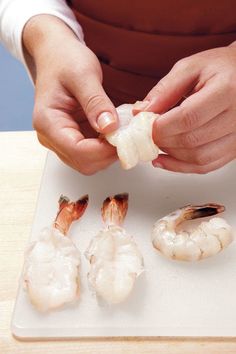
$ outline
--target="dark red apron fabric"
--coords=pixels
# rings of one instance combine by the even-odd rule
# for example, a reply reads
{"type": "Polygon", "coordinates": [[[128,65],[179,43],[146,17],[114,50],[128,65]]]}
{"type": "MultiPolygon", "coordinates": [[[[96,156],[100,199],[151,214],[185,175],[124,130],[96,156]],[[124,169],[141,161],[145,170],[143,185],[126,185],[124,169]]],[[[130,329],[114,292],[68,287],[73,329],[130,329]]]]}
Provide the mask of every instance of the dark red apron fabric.
{"type": "Polygon", "coordinates": [[[148,0],[144,1],[130,0],[104,0],[100,1],[84,0],[71,0],[70,5],[83,29],[86,43],[97,56],[103,68],[104,78],[104,87],[108,94],[116,105],[126,102],[133,102],[144,98],[146,94],[157,82],[160,78],[167,74],[173,65],[180,59],[201,51],[222,46],[226,46],[236,40],[236,0],[230,0],[219,1],[213,0],[148,0]]]}

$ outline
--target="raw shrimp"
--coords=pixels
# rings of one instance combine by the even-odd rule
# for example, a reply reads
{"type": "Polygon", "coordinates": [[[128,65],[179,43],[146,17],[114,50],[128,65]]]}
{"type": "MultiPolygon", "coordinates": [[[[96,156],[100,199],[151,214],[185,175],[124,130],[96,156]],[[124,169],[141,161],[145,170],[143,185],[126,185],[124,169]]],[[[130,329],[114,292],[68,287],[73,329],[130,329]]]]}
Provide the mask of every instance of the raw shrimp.
{"type": "Polygon", "coordinates": [[[205,205],[195,206],[186,206],[177,210],[157,221],[154,225],[152,232],[152,240],[153,246],[163,254],[169,258],[187,261],[195,261],[215,255],[229,245],[233,239],[232,229],[224,219],[216,217],[211,219],[207,222],[203,222],[192,231],[177,231],[178,225],[187,220],[210,216],[223,212],[225,210],[224,206],[217,204],[210,203],[205,205]]]}
{"type": "Polygon", "coordinates": [[[115,304],[124,301],[130,294],[134,286],[136,278],[143,272],[143,258],[134,240],[121,226],[126,214],[128,206],[128,194],[119,194],[108,198],[104,201],[102,209],[102,217],[107,226],[97,234],[97,235],[91,242],[86,252],[86,256],[91,265],[88,276],[88,280],[91,288],[96,292],[97,296],[101,298],[110,304],[115,304]]]}
{"type": "Polygon", "coordinates": [[[68,198],[61,196],[59,200],[59,210],[55,221],[52,227],[44,229],[39,236],[38,240],[32,244],[26,254],[25,266],[23,275],[25,286],[32,304],[40,311],[44,312],[56,308],[60,307],[77,299],[79,295],[79,276],[80,252],[73,243],[66,235],[72,222],[79,219],[83,214],[88,204],[88,197],[87,195],[75,202],[70,202],[68,198]]]}
{"type": "Polygon", "coordinates": [[[134,117],[132,113],[133,105],[131,104],[123,104],[117,108],[119,118],[120,126],[116,131],[106,135],[106,139],[107,139],[109,143],[117,148],[117,153],[119,157],[121,164],[124,169],[129,169],[133,167],[140,161],[151,161],[158,156],[158,147],[154,143],[152,137],[152,127],[154,122],[158,115],[151,112],[140,112],[134,117]]]}

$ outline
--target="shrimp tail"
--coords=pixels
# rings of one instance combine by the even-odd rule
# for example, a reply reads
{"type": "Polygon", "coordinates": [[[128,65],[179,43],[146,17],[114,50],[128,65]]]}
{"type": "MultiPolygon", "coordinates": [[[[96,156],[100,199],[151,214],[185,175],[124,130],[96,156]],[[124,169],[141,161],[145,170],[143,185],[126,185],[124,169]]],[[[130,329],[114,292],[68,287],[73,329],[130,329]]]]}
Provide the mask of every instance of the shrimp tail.
{"type": "Polygon", "coordinates": [[[222,205],[213,203],[209,203],[207,204],[198,206],[194,206],[190,205],[181,209],[185,210],[183,216],[184,220],[189,220],[194,219],[211,216],[214,215],[221,213],[225,211],[225,207],[222,205]]]}
{"type": "Polygon", "coordinates": [[[121,193],[123,194],[118,194],[114,196],[110,197],[108,197],[104,200],[103,205],[101,209],[102,217],[105,223],[110,224],[121,225],[123,222],[125,218],[128,208],[128,193],[121,193]]]}
{"type": "Polygon", "coordinates": [[[65,196],[61,195],[59,199],[59,210],[58,212],[53,226],[59,230],[62,234],[66,235],[73,221],[77,220],[82,217],[88,205],[89,198],[87,194],[75,202],[70,202],[69,198],[65,196]]]}
{"type": "Polygon", "coordinates": [[[81,218],[85,211],[88,205],[89,200],[89,196],[87,194],[83,196],[80,199],[76,201],[75,206],[75,219],[73,220],[79,220],[77,219],[81,218]]]}

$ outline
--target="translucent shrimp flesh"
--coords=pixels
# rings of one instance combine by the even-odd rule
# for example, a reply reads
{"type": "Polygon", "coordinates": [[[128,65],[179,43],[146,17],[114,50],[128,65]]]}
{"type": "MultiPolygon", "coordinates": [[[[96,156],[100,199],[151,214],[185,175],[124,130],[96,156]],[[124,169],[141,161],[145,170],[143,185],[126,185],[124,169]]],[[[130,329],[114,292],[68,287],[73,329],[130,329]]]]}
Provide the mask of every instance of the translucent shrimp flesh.
{"type": "Polygon", "coordinates": [[[25,287],[28,293],[31,302],[39,311],[44,312],[60,307],[67,303],[74,302],[79,296],[79,277],[80,255],[79,251],[70,238],[66,236],[72,222],[81,218],[88,204],[88,197],[87,195],[74,202],[70,202],[67,197],[61,196],[59,200],[59,210],[55,221],[52,227],[44,229],[39,236],[38,240],[32,244],[26,253],[24,272],[23,276],[25,287]]]}
{"type": "Polygon", "coordinates": [[[106,135],[106,138],[109,143],[117,148],[117,153],[119,157],[121,164],[124,169],[130,169],[137,165],[139,161],[147,162],[157,158],[159,149],[158,148],[153,141],[152,136],[152,129],[154,121],[157,119],[158,115],[151,112],[141,112],[134,116],[132,115],[133,104],[123,104],[117,108],[120,125],[116,131],[106,135]]]}
{"type": "Polygon", "coordinates": [[[108,198],[104,201],[102,209],[102,216],[106,225],[91,242],[86,252],[86,256],[90,263],[90,270],[88,276],[89,285],[98,296],[110,304],[114,304],[122,302],[129,296],[134,286],[136,278],[143,272],[143,258],[133,238],[120,226],[123,222],[128,208],[128,194],[119,194],[108,198]]]}
{"type": "Polygon", "coordinates": [[[215,217],[208,221],[204,221],[194,229],[190,231],[182,230],[180,228],[181,223],[185,221],[214,215],[222,212],[225,210],[224,206],[217,204],[210,203],[205,205],[195,206],[188,205],[177,210],[157,221],[154,225],[152,232],[152,240],[153,246],[165,256],[172,259],[187,261],[195,261],[215,255],[225,248],[232,242],[233,238],[232,228],[230,226],[223,218],[215,217]]]}

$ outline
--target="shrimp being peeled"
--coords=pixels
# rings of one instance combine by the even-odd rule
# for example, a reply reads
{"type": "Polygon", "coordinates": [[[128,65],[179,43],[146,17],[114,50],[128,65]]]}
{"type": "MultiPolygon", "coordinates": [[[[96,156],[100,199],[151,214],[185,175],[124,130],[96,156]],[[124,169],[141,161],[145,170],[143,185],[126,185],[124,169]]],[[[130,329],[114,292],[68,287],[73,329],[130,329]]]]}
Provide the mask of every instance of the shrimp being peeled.
{"type": "Polygon", "coordinates": [[[87,195],[75,202],[70,202],[67,197],[61,196],[59,200],[59,210],[55,221],[52,227],[44,229],[39,236],[38,240],[32,244],[26,253],[26,257],[23,277],[25,286],[31,302],[39,311],[43,312],[58,308],[68,303],[74,302],[79,296],[79,275],[80,255],[79,251],[70,238],[66,236],[72,222],[79,219],[83,214],[88,204],[88,197],[87,195]]]}
{"type": "Polygon", "coordinates": [[[117,148],[117,153],[119,157],[121,164],[124,169],[129,169],[137,165],[139,161],[148,162],[146,161],[151,161],[158,156],[158,148],[153,141],[152,136],[152,127],[154,122],[158,115],[151,112],[141,112],[134,116],[133,117],[132,110],[135,105],[129,104],[123,104],[117,108],[119,118],[120,126],[116,131],[106,135],[106,138],[109,143],[117,148]]]}
{"type": "Polygon", "coordinates": [[[197,206],[186,206],[177,210],[157,221],[154,225],[152,232],[152,240],[153,246],[165,256],[172,259],[187,261],[195,261],[215,255],[228,246],[233,241],[233,234],[231,226],[222,218],[216,217],[203,222],[194,229],[190,231],[180,230],[181,223],[185,221],[214,215],[222,212],[226,209],[222,205],[210,203],[208,204],[197,206]]]}
{"type": "Polygon", "coordinates": [[[103,202],[102,213],[103,220],[107,224],[105,228],[101,230],[91,242],[86,252],[86,256],[90,263],[90,270],[88,276],[89,286],[95,291],[97,296],[101,298],[110,304],[114,304],[122,302],[129,296],[134,286],[136,278],[143,272],[143,258],[133,238],[120,226],[123,222],[128,208],[128,194],[118,194],[113,197],[109,197],[103,202]]]}

